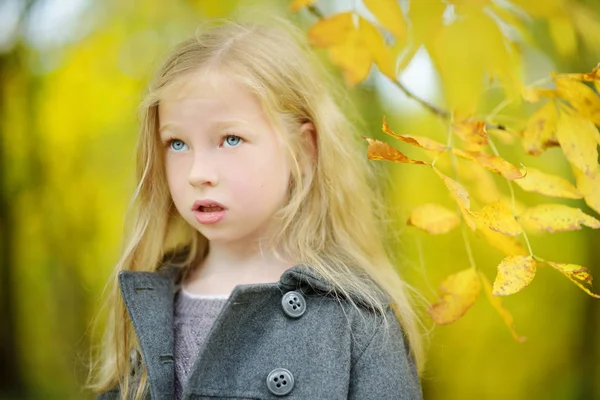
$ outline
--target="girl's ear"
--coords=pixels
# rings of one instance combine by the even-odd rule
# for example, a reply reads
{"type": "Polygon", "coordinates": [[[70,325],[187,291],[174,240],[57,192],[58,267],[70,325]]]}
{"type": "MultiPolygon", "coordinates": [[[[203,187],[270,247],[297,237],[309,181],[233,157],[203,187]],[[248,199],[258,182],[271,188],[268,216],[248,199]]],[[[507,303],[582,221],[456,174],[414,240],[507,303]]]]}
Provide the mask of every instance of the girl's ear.
{"type": "Polygon", "coordinates": [[[307,159],[315,161],[317,157],[318,148],[317,143],[317,134],[315,126],[312,122],[306,122],[301,125],[300,129],[300,133],[302,138],[303,147],[302,151],[304,151],[307,159]]]}

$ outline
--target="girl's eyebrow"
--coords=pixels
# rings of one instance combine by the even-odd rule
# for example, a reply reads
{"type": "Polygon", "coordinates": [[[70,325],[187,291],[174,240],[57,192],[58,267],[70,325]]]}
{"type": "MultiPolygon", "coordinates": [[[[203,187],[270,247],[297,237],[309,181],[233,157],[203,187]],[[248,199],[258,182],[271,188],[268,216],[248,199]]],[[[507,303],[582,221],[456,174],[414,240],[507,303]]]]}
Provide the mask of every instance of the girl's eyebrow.
{"type": "MultiPolygon", "coordinates": [[[[230,119],[228,120],[223,120],[212,122],[209,127],[209,129],[218,129],[222,130],[227,129],[234,127],[245,126],[251,126],[250,122],[240,119],[230,119]]],[[[159,127],[158,131],[159,135],[166,131],[172,131],[176,134],[181,128],[176,124],[170,123],[166,123],[159,127]]]]}

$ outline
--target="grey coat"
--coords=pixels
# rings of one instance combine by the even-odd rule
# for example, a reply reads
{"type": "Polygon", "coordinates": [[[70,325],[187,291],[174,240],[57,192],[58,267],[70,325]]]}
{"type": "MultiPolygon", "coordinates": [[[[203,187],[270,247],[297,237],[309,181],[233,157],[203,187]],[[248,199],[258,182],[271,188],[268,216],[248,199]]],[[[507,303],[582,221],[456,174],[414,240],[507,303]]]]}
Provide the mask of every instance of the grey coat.
{"type": "MultiPolygon", "coordinates": [[[[333,294],[332,287],[303,264],[284,271],[278,283],[241,285],[236,286],[209,333],[184,390],[184,399],[304,399],[308,400],[331,399],[381,400],[390,399],[414,400],[422,398],[421,388],[412,357],[408,356],[407,341],[389,306],[390,329],[383,329],[382,316],[364,305],[360,298],[354,298],[360,308],[352,307],[347,300],[333,294]]],[[[148,399],[172,399],[174,394],[173,319],[174,294],[179,289],[180,269],[166,265],[155,272],[140,272],[124,271],[119,273],[120,289],[140,345],[142,356],[148,371],[150,386],[148,399]]],[[[118,399],[118,387],[100,395],[99,399],[118,399]]]]}

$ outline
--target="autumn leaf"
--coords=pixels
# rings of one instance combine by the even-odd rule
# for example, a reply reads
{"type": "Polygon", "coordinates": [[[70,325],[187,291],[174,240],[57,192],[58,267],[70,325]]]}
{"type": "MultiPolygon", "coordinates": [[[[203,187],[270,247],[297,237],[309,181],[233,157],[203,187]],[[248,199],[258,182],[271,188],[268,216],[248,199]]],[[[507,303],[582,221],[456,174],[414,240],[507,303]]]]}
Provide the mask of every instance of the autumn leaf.
{"type": "Polygon", "coordinates": [[[365,80],[370,71],[372,63],[371,53],[368,48],[363,45],[363,40],[357,30],[352,30],[346,38],[346,41],[339,45],[333,46],[329,48],[329,55],[332,61],[342,69],[347,84],[351,86],[356,84],[365,80]]]}
{"type": "Polygon", "coordinates": [[[595,172],[591,177],[585,174],[575,167],[572,167],[576,179],[577,187],[584,197],[586,204],[600,215],[600,171],[595,172]]]}
{"type": "Polygon", "coordinates": [[[526,127],[522,133],[523,139],[522,143],[525,151],[531,155],[538,156],[547,148],[559,145],[556,135],[558,116],[554,102],[548,102],[534,113],[529,120],[526,127]]]}
{"type": "Polygon", "coordinates": [[[404,39],[406,32],[406,24],[399,2],[396,0],[364,0],[365,5],[373,14],[381,24],[399,40],[404,39]]]}
{"type": "Polygon", "coordinates": [[[481,289],[481,284],[477,273],[474,269],[470,268],[447,277],[439,286],[439,297],[438,302],[430,306],[427,311],[430,315],[436,324],[441,325],[449,324],[457,320],[466,313],[476,300],[481,289]]]}
{"type": "Polygon", "coordinates": [[[484,291],[488,299],[492,305],[500,315],[505,323],[514,339],[521,343],[526,341],[525,337],[518,335],[514,327],[514,319],[510,312],[503,305],[501,297],[493,296],[492,291],[492,286],[487,277],[481,272],[479,274],[483,285],[484,291]]]}
{"type": "Polygon", "coordinates": [[[401,135],[394,133],[392,129],[388,125],[384,115],[382,123],[382,131],[387,134],[397,139],[409,144],[428,150],[440,152],[444,152],[447,149],[445,145],[427,137],[406,135],[401,135]]]}
{"type": "Polygon", "coordinates": [[[522,228],[516,220],[512,212],[504,203],[498,201],[487,205],[478,212],[474,212],[473,215],[482,223],[492,230],[506,235],[515,236],[522,234],[522,228]]]}
{"type": "Polygon", "coordinates": [[[517,238],[505,235],[492,230],[482,223],[478,221],[477,228],[477,232],[492,246],[501,252],[506,255],[527,255],[528,253],[521,243],[517,238]]]}
{"type": "Polygon", "coordinates": [[[593,123],[580,117],[561,112],[559,117],[557,131],[557,137],[565,155],[569,162],[585,173],[586,175],[591,176],[598,169],[598,163],[597,138],[598,132],[593,123]]]}
{"type": "Polygon", "coordinates": [[[373,62],[377,64],[381,72],[392,79],[396,80],[395,61],[390,48],[385,45],[384,38],[370,22],[361,17],[357,17],[358,27],[354,23],[355,15],[351,12],[344,12],[328,18],[320,19],[308,32],[309,39],[314,46],[328,48],[330,59],[343,70],[347,82],[351,85],[357,84],[366,78],[373,62]]]}
{"type": "Polygon", "coordinates": [[[575,199],[579,199],[583,197],[579,190],[568,181],[562,177],[545,173],[539,170],[532,168],[527,168],[527,175],[521,179],[515,180],[515,183],[521,187],[524,190],[541,194],[546,196],[575,199]]]}
{"type": "Polygon", "coordinates": [[[555,74],[554,76],[559,79],[564,78],[575,79],[581,81],[588,82],[592,82],[600,80],[600,63],[589,72],[587,73],[577,73],[555,74]]]}
{"type": "Polygon", "coordinates": [[[492,292],[494,296],[505,296],[518,292],[530,284],[534,277],[536,272],[536,263],[532,256],[513,255],[505,258],[498,267],[498,272],[494,283],[492,292]]]}
{"type": "Polygon", "coordinates": [[[503,176],[509,180],[521,179],[524,176],[519,169],[519,168],[502,158],[498,156],[473,152],[469,152],[458,149],[453,149],[453,153],[462,158],[476,162],[480,165],[493,172],[503,176]]]}
{"type": "Polygon", "coordinates": [[[315,0],[293,0],[290,6],[291,11],[295,12],[303,8],[313,4],[317,1],[315,0]]]}
{"type": "Polygon", "coordinates": [[[554,98],[558,96],[558,91],[551,89],[545,89],[526,87],[522,89],[521,95],[524,99],[529,102],[533,103],[537,103],[543,98],[554,98]]]}
{"type": "Polygon", "coordinates": [[[453,124],[453,130],[455,134],[465,142],[473,144],[482,145],[486,145],[488,142],[488,137],[484,121],[461,121],[453,124]]]}
{"type": "Polygon", "coordinates": [[[425,231],[430,234],[441,234],[449,232],[457,226],[460,222],[460,218],[453,212],[439,205],[431,203],[427,203],[419,206],[412,210],[408,220],[407,224],[425,231]]]}
{"type": "Polygon", "coordinates": [[[557,88],[560,97],[568,100],[572,107],[579,112],[584,119],[590,120],[593,124],[600,125],[600,97],[590,88],[586,85],[573,79],[560,79],[555,77],[555,81],[557,88]]]}
{"type": "Polygon", "coordinates": [[[439,170],[433,167],[434,170],[443,181],[450,192],[452,196],[457,203],[463,215],[463,217],[468,226],[473,230],[476,228],[476,225],[471,214],[470,209],[470,197],[464,186],[440,172],[439,170]]]}
{"type": "Polygon", "coordinates": [[[584,225],[594,229],[600,228],[600,221],[586,214],[579,209],[559,204],[543,204],[531,207],[519,216],[519,222],[526,228],[537,230],[552,232],[558,232],[578,230],[584,225]]]}
{"type": "Polygon", "coordinates": [[[568,278],[588,294],[593,297],[600,298],[600,295],[593,293],[586,285],[591,286],[592,279],[593,279],[588,269],[578,265],[572,264],[567,264],[544,261],[549,265],[560,272],[568,278]]]}
{"type": "Polygon", "coordinates": [[[369,138],[363,137],[369,143],[367,155],[369,159],[374,160],[383,160],[400,163],[414,164],[429,165],[422,161],[414,160],[407,157],[402,153],[398,150],[386,143],[381,141],[369,138]]]}

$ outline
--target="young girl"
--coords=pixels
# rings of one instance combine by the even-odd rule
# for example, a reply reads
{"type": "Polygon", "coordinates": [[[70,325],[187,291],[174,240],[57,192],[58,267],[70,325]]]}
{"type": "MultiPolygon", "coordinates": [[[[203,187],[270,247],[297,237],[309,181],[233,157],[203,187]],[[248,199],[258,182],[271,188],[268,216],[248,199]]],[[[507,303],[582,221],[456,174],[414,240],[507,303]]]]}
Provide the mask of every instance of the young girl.
{"type": "Polygon", "coordinates": [[[142,123],[138,146],[138,183],[132,235],[116,268],[104,343],[91,386],[103,399],[132,398],[173,399],[273,399],[283,397],[299,399],[422,399],[419,377],[424,358],[418,324],[405,284],[397,275],[386,254],[377,217],[380,206],[374,193],[365,147],[326,86],[327,77],[299,31],[230,22],[215,26],[178,45],[160,68],[141,107],[142,123]]]}

